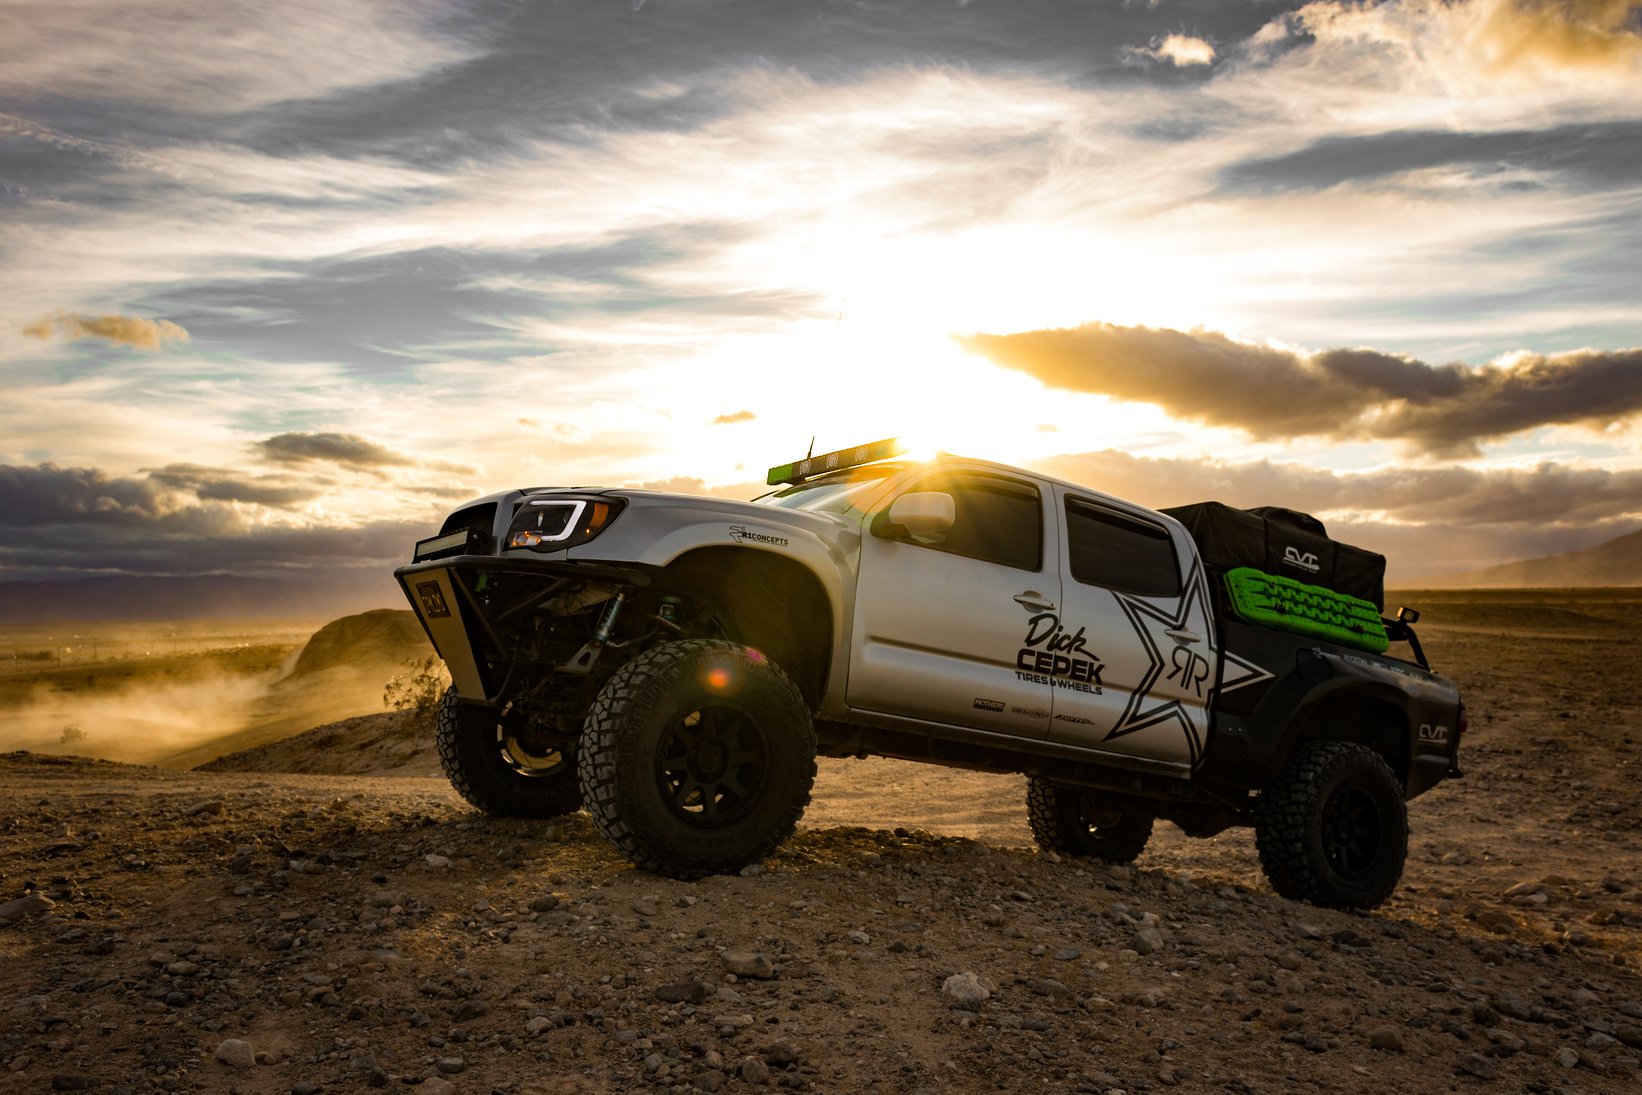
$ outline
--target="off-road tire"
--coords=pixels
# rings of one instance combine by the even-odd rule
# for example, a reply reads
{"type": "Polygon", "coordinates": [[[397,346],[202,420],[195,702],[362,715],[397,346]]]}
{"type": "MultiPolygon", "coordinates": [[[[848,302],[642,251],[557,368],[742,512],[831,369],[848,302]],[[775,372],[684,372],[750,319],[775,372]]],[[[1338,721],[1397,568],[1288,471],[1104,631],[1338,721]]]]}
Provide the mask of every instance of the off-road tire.
{"type": "Polygon", "coordinates": [[[808,803],[816,771],[816,740],[809,710],[789,676],[755,649],[721,640],[688,640],[662,644],[639,655],[612,676],[596,699],[586,721],[578,758],[581,789],[589,814],[609,842],[641,868],[683,879],[736,871],[763,858],[791,834],[808,803]]]}
{"type": "Polygon", "coordinates": [[[496,708],[463,702],[453,686],[444,693],[436,717],[436,742],[441,765],[455,790],[470,804],[490,815],[550,819],[577,811],[582,803],[573,754],[561,754],[557,764],[527,772],[526,766],[509,760],[510,739],[496,708]]]}
{"type": "Polygon", "coordinates": [[[1256,844],[1264,873],[1279,895],[1327,907],[1374,908],[1391,896],[1401,876],[1407,851],[1407,814],[1400,783],[1385,761],[1366,745],[1334,741],[1308,741],[1297,744],[1275,781],[1262,792],[1255,809],[1256,844]]]}
{"type": "Polygon", "coordinates": [[[1150,838],[1154,821],[1153,817],[1101,809],[1097,792],[1056,784],[1040,778],[1032,778],[1028,783],[1027,800],[1029,826],[1039,847],[1049,851],[1101,859],[1116,864],[1132,862],[1141,852],[1150,838]]]}

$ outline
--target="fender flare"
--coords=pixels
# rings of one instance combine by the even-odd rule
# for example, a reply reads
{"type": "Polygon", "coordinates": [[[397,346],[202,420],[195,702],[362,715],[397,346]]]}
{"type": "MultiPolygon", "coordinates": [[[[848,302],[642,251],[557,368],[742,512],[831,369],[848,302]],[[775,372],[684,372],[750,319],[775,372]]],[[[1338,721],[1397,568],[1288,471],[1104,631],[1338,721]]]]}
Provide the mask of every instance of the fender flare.
{"type": "Polygon", "coordinates": [[[1348,659],[1320,649],[1301,651],[1295,669],[1279,679],[1248,716],[1229,719],[1215,732],[1201,775],[1252,790],[1262,788],[1276,775],[1298,741],[1312,738],[1351,741],[1367,745],[1381,754],[1407,788],[1411,785],[1417,745],[1417,728],[1428,702],[1400,682],[1396,673],[1359,658],[1348,659]]]}

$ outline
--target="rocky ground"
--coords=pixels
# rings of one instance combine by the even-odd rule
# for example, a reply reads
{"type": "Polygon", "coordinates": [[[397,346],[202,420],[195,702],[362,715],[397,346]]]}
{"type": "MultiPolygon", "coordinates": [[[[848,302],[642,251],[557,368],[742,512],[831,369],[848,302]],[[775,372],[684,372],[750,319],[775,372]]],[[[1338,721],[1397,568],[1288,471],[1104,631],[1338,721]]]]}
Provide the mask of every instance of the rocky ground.
{"type": "Polygon", "coordinates": [[[436,1092],[817,1091],[1427,1091],[1630,1092],[1642,1088],[1642,893],[1637,876],[1642,827],[1635,775],[1642,704],[1626,683],[1641,665],[1634,602],[1457,607],[1425,631],[1432,656],[1464,685],[1474,710],[1464,779],[1415,801],[1409,870],[1394,900],[1371,914],[1326,911],[1281,900],[1260,879],[1247,832],[1196,842],[1162,830],[1135,868],[1059,860],[1028,847],[1017,780],[873,761],[827,763],[804,829],[767,863],[737,876],[678,883],[632,870],[581,817],[551,824],[483,819],[434,778],[223,771],[179,772],[16,753],[0,760],[0,1090],[335,1092],[381,1087],[436,1092]]]}

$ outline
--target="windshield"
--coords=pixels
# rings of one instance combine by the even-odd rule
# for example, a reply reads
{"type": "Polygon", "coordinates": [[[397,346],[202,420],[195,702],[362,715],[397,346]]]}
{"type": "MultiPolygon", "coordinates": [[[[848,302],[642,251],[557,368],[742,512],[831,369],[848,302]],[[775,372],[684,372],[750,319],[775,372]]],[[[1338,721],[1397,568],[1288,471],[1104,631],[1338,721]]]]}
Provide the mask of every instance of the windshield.
{"type": "Polygon", "coordinates": [[[845,513],[857,508],[857,504],[875,491],[884,481],[901,471],[903,466],[896,464],[874,464],[816,478],[755,499],[762,504],[824,512],[845,513]]]}

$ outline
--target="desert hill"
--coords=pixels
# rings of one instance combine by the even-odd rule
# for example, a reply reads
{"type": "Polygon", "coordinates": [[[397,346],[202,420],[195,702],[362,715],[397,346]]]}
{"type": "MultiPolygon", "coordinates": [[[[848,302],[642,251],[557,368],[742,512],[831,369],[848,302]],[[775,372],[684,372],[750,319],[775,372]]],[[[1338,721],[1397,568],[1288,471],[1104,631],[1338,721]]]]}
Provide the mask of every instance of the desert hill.
{"type": "Polygon", "coordinates": [[[285,685],[336,669],[384,662],[396,665],[409,656],[432,653],[414,613],[408,610],[376,609],[331,621],[314,634],[302,648],[289,674],[281,683],[285,685]]]}
{"type": "Polygon", "coordinates": [[[1642,585],[1642,529],[1585,550],[1503,564],[1479,570],[1453,574],[1430,580],[1432,584],[1447,588],[1503,588],[1617,587],[1642,585]]]}
{"type": "Polygon", "coordinates": [[[239,728],[174,753],[160,761],[165,767],[192,768],[223,755],[271,743],[336,720],[383,711],[384,686],[390,678],[405,671],[406,663],[432,655],[432,649],[410,610],[377,609],[331,621],[314,634],[299,651],[288,673],[270,684],[251,704],[239,728]]]}

